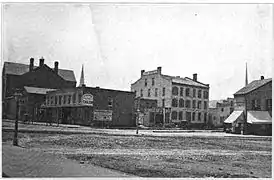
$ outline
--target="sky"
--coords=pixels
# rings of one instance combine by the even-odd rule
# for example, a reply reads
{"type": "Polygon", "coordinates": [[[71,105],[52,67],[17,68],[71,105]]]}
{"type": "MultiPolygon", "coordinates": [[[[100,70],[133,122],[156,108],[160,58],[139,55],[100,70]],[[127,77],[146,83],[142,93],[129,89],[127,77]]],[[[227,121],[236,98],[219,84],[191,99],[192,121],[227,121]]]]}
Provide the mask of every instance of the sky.
{"type": "Polygon", "coordinates": [[[266,78],[272,77],[273,43],[273,7],[269,4],[148,4],[82,3],[8,3],[3,6],[2,25],[3,56],[1,60],[28,64],[31,57],[35,58],[35,64],[39,65],[39,58],[44,57],[46,64],[53,68],[55,61],[59,61],[59,68],[73,70],[78,84],[80,77],[82,64],[84,64],[85,82],[88,86],[130,91],[130,84],[138,80],[142,69],[149,71],[161,66],[163,74],[175,76],[188,77],[192,78],[192,74],[197,73],[199,81],[210,85],[210,100],[217,100],[232,97],[234,93],[243,87],[245,83],[245,67],[247,62],[249,82],[259,79],[262,74],[266,78]]]}

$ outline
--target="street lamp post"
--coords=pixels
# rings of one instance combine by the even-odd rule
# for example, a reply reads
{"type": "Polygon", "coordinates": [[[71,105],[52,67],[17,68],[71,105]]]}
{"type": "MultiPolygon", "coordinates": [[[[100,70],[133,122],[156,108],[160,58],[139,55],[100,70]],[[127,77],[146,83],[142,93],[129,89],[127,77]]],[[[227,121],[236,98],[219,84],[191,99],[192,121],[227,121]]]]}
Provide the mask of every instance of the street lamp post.
{"type": "Polygon", "coordinates": [[[138,107],[136,115],[136,134],[138,134],[139,118],[139,113],[140,111],[138,107]]]}
{"type": "Polygon", "coordinates": [[[21,95],[21,94],[17,89],[16,92],[14,94],[15,99],[16,103],[16,117],[14,129],[14,133],[13,144],[14,146],[18,146],[18,127],[19,111],[19,98],[21,95]]]}

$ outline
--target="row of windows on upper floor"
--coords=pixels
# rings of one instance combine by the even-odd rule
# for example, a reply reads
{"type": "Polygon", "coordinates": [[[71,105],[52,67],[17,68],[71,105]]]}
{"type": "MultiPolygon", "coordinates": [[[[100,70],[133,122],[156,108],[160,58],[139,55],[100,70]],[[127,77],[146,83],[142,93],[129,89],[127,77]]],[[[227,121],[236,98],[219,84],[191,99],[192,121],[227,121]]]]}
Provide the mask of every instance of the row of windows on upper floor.
{"type": "MultiPolygon", "coordinates": [[[[178,100],[177,98],[173,98],[172,101],[172,107],[182,107],[191,108],[191,100],[185,100],[181,98],[178,100]]],[[[197,108],[198,109],[202,109],[202,101],[200,101],[192,100],[192,107],[193,109],[197,108]]],[[[208,104],[208,102],[206,101],[204,101],[204,105],[203,107],[206,111],[208,104]]]]}
{"type": "MultiPolygon", "coordinates": [[[[178,94],[178,87],[173,87],[172,90],[172,95],[173,95],[177,96],[178,94]]],[[[190,94],[190,88],[186,88],[185,92],[185,96],[187,97],[191,97],[190,94]]],[[[203,95],[204,99],[208,99],[208,91],[203,91],[203,95]]],[[[154,91],[154,97],[158,97],[158,88],[155,88],[154,91]]],[[[198,90],[198,96],[197,96],[198,98],[202,98],[202,90],[198,90]]],[[[185,89],[182,87],[180,87],[180,96],[184,96],[183,90],[185,89]]],[[[147,93],[147,97],[151,97],[152,93],[151,94],[151,89],[148,89],[147,93]]],[[[166,90],[164,86],[162,89],[162,96],[165,96],[165,92],[166,90]]],[[[192,97],[196,97],[196,93],[196,89],[193,89],[193,92],[192,97]]],[[[143,97],[144,95],[143,89],[141,89],[140,92],[140,96],[143,97]]]]}
{"type": "MultiPolygon", "coordinates": [[[[173,86],[172,89],[172,95],[179,96],[177,95],[184,96],[184,88],[182,87],[178,88],[177,86],[173,86]],[[180,88],[180,92],[179,94],[179,90],[180,88]]],[[[203,90],[199,89],[192,88],[192,97],[196,97],[196,93],[197,91],[197,96],[198,98],[202,98],[202,91],[203,90]]],[[[190,97],[191,88],[185,88],[185,96],[190,97]]],[[[204,90],[203,93],[203,97],[204,99],[208,99],[208,91],[204,90]]]]}
{"type": "MultiPolygon", "coordinates": [[[[72,93],[74,94],[60,95],[47,96],[46,99],[46,105],[67,105],[80,104],[82,100],[82,94],[78,94],[78,98],[75,97],[77,97],[76,93],[72,93]]],[[[113,101],[113,99],[112,98],[108,98],[108,106],[112,107],[113,101]]]]}
{"type": "MultiPolygon", "coordinates": [[[[192,121],[196,121],[194,120],[198,119],[196,120],[200,121],[202,120],[201,115],[202,117],[202,113],[201,112],[195,113],[197,112],[186,112],[186,120],[192,121]],[[197,117],[196,119],[196,115],[197,113],[197,117]]],[[[183,115],[183,111],[178,111],[180,112],[174,111],[172,111],[171,115],[171,119],[174,120],[184,120],[183,115]]],[[[204,122],[208,121],[207,120],[207,113],[204,113],[204,122]]]]}

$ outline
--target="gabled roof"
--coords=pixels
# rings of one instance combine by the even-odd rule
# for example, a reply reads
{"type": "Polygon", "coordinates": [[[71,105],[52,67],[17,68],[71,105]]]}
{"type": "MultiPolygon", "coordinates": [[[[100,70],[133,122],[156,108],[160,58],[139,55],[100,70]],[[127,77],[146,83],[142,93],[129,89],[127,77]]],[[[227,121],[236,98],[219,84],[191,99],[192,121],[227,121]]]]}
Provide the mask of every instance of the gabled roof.
{"type": "MultiPolygon", "coordinates": [[[[5,70],[5,74],[16,75],[21,75],[25,73],[29,72],[29,65],[25,64],[10,62],[5,62],[4,65],[5,70]]],[[[72,70],[58,69],[58,75],[60,76],[67,81],[71,81],[76,82],[75,76],[73,71],[72,70]]],[[[34,66],[34,68],[37,68],[39,66],[34,66]]]]}
{"type": "Polygon", "coordinates": [[[246,86],[241,89],[234,94],[235,95],[243,95],[248,93],[268,83],[272,81],[272,78],[268,78],[270,79],[256,80],[255,80],[250,83],[246,86]]]}
{"type": "Polygon", "coordinates": [[[36,87],[32,87],[24,86],[24,90],[25,89],[27,93],[34,94],[41,94],[45,95],[47,92],[52,91],[56,91],[56,89],[41,88],[36,87]]]}
{"type": "Polygon", "coordinates": [[[208,88],[208,86],[204,84],[197,81],[195,81],[187,77],[183,78],[179,78],[175,77],[176,78],[172,78],[172,83],[176,83],[188,85],[193,86],[208,88]]]}

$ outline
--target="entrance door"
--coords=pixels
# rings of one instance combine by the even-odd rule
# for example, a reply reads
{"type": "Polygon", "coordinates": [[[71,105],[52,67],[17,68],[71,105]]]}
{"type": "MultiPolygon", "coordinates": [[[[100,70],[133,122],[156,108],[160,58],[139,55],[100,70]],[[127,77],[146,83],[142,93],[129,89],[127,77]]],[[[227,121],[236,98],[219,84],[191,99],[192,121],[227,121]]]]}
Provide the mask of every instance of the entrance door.
{"type": "Polygon", "coordinates": [[[163,115],[161,114],[156,114],[155,119],[155,123],[158,124],[163,124],[163,115]]]}

